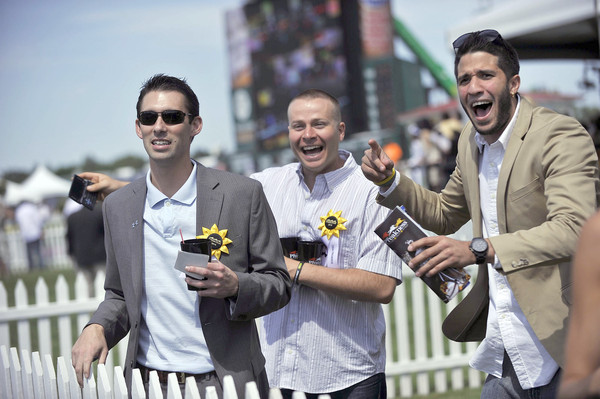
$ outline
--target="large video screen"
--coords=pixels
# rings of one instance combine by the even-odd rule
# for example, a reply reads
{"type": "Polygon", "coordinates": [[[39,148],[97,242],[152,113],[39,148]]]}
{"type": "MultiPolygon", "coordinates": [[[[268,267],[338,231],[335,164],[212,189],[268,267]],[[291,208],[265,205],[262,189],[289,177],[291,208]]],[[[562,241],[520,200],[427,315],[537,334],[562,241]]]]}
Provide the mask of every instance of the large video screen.
{"type": "Polygon", "coordinates": [[[263,0],[246,4],[243,8],[247,30],[247,41],[250,55],[252,75],[251,92],[256,144],[258,150],[268,150],[282,148],[288,146],[287,113],[287,106],[291,98],[305,89],[312,88],[322,89],[337,97],[340,102],[344,119],[349,112],[350,97],[347,92],[348,68],[344,42],[344,32],[342,20],[342,0],[303,0],[271,1],[263,0]]]}

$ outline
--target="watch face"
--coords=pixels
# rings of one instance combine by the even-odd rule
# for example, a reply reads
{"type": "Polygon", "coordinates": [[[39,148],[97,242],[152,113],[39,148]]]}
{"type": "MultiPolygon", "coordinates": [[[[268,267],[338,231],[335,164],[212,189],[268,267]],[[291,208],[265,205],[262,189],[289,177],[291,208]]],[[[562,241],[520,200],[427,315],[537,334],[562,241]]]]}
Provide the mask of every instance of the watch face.
{"type": "Polygon", "coordinates": [[[479,252],[486,252],[488,246],[486,241],[483,239],[476,239],[472,241],[471,246],[474,251],[479,252]]]}

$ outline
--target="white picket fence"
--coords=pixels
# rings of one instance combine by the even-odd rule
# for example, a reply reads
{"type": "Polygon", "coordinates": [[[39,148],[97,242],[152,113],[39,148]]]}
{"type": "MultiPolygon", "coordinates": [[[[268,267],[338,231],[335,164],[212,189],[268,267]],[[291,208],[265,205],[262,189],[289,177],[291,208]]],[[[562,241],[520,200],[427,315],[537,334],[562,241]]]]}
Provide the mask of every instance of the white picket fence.
{"type": "MultiPolygon", "coordinates": [[[[97,365],[97,381],[92,373],[88,379],[84,379],[83,388],[78,385],[74,369],[63,357],[58,357],[56,372],[51,355],[45,355],[42,360],[38,351],[31,354],[22,349],[20,357],[15,347],[8,349],[4,346],[0,346],[0,398],[13,399],[91,399],[102,398],[127,399],[129,395],[121,366],[115,366],[112,375],[104,364],[97,365]]],[[[150,372],[147,392],[139,369],[133,369],[132,375],[131,399],[164,399],[157,371],[150,372]]],[[[184,395],[182,395],[176,375],[170,373],[167,384],[167,399],[201,399],[200,393],[193,377],[188,377],[185,382],[184,395]]],[[[232,376],[224,376],[222,399],[239,399],[232,376]]],[[[244,399],[261,399],[255,382],[247,382],[244,399]]],[[[216,388],[209,385],[202,396],[206,399],[219,399],[216,388]]],[[[279,389],[274,388],[270,390],[268,399],[282,399],[279,389]]],[[[294,399],[305,399],[304,393],[297,392],[293,394],[294,399]]],[[[330,395],[319,395],[319,399],[330,399],[330,395]]]]}
{"type": "MultiPolygon", "coordinates": [[[[476,348],[476,343],[458,343],[447,340],[441,332],[441,324],[444,316],[457,302],[456,298],[447,306],[418,279],[408,277],[413,273],[407,270],[405,280],[397,289],[391,304],[383,306],[387,326],[386,345],[387,357],[386,372],[388,388],[388,397],[393,398],[444,392],[463,389],[480,387],[483,379],[483,374],[468,367],[468,360],[476,348]]],[[[102,284],[105,274],[99,273],[95,282],[96,290],[100,295],[94,298],[88,297],[88,286],[82,274],[77,275],[74,288],[74,299],[70,299],[70,288],[63,275],[59,275],[54,288],[56,299],[51,303],[49,299],[49,288],[43,279],[39,278],[35,287],[35,304],[29,304],[27,289],[22,281],[18,279],[14,292],[14,306],[8,307],[8,297],[4,284],[0,281],[0,346],[17,348],[22,353],[44,353],[44,367],[48,368],[54,358],[63,359],[70,365],[70,350],[78,335],[101,300],[103,295],[102,284]],[[11,337],[11,326],[16,332],[11,337]]],[[[127,339],[123,339],[111,352],[104,367],[108,370],[123,366],[127,339]]],[[[61,367],[57,359],[55,367],[61,367]]]]}
{"type": "MultiPolygon", "coordinates": [[[[69,269],[73,268],[73,264],[72,260],[68,254],[66,238],[66,220],[64,216],[55,212],[51,216],[44,226],[41,249],[46,268],[53,269],[69,269]]],[[[0,227],[0,256],[6,265],[9,272],[14,273],[18,273],[27,272],[29,268],[25,243],[22,238],[18,226],[13,222],[0,227]]]]}
{"type": "MultiPolygon", "coordinates": [[[[467,388],[480,388],[485,375],[468,367],[468,360],[476,349],[477,343],[458,343],[447,340],[441,332],[441,321],[463,295],[445,305],[421,280],[413,278],[413,272],[405,267],[403,272],[404,282],[397,287],[392,303],[383,307],[387,326],[386,343],[387,362],[386,369],[388,396],[392,398],[439,393],[467,388]]],[[[58,360],[50,362],[59,367],[58,359],[63,358],[69,364],[72,345],[103,297],[104,274],[100,271],[95,282],[95,291],[98,297],[90,298],[87,284],[82,274],[77,275],[74,287],[69,287],[64,276],[59,275],[54,287],[49,287],[41,277],[36,283],[33,303],[29,303],[29,294],[22,280],[17,281],[11,303],[15,305],[8,307],[9,299],[4,284],[0,280],[0,345],[10,348],[15,347],[22,353],[41,353],[44,357],[58,360]],[[55,292],[55,300],[50,302],[50,288],[55,292]]],[[[63,262],[66,256],[64,240],[64,224],[58,219],[52,224],[48,225],[45,234],[46,251],[57,259],[50,264],[55,268],[71,268],[72,264],[63,262]]],[[[125,358],[127,340],[123,339],[111,352],[104,367],[108,370],[121,366],[125,358]]],[[[8,246],[19,252],[18,235],[10,232],[0,238],[4,250],[8,246]]],[[[465,226],[456,236],[462,239],[469,237],[469,227],[465,226]]],[[[24,270],[13,263],[10,268],[11,272],[24,270]]]]}

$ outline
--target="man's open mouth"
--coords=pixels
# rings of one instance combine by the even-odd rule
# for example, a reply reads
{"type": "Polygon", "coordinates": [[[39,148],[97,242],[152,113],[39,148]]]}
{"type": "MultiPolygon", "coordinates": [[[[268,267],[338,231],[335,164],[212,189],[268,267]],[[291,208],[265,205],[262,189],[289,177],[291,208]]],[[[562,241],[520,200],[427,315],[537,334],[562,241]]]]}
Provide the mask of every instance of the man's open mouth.
{"type": "Polygon", "coordinates": [[[323,149],[323,147],[321,146],[307,146],[303,148],[302,147],[302,152],[306,155],[314,155],[320,153],[323,149]]]}
{"type": "Polygon", "coordinates": [[[480,118],[483,117],[487,116],[490,111],[492,106],[492,102],[490,101],[478,101],[474,103],[473,103],[471,107],[476,117],[480,118]]]}

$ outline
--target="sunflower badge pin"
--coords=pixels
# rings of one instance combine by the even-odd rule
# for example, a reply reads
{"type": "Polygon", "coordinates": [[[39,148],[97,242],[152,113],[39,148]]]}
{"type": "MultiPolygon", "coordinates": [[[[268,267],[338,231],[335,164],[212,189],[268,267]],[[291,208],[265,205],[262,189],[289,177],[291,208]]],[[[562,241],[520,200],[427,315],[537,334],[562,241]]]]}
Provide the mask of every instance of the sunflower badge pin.
{"type": "Polygon", "coordinates": [[[216,224],[214,224],[210,229],[202,227],[203,234],[196,237],[210,240],[212,249],[210,254],[219,260],[222,253],[230,254],[227,245],[232,243],[233,241],[226,237],[228,231],[227,229],[219,230],[216,224]]]}
{"type": "Polygon", "coordinates": [[[342,210],[334,213],[332,209],[324,216],[320,216],[321,223],[318,227],[322,232],[321,236],[327,235],[328,240],[334,235],[339,238],[339,232],[342,230],[347,230],[343,224],[348,220],[341,217],[342,210]]]}

